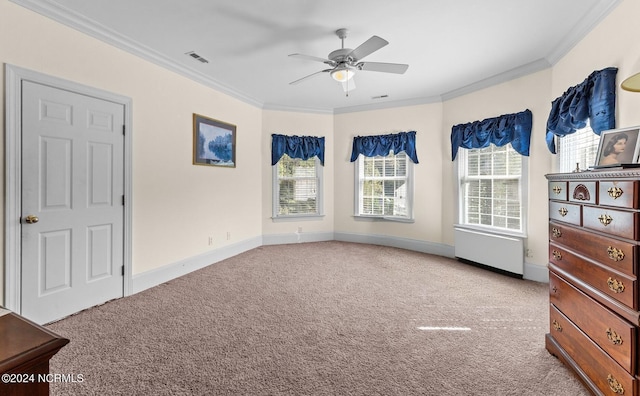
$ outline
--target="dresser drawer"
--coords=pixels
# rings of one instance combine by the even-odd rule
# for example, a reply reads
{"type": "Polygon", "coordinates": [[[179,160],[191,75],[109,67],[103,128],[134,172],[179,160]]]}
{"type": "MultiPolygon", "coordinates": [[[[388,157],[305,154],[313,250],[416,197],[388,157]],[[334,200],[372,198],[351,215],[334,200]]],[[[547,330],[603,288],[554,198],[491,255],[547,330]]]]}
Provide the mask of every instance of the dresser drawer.
{"type": "Polygon", "coordinates": [[[574,287],[552,272],[549,273],[550,302],[567,317],[590,338],[595,342],[610,356],[614,359],[626,370],[631,373],[635,373],[636,367],[633,351],[635,347],[636,333],[636,328],[630,323],[621,318],[574,287]]]}
{"type": "Polygon", "coordinates": [[[637,387],[636,379],[612,359],[581,331],[565,316],[552,305],[550,305],[550,334],[571,357],[600,390],[605,395],[635,395],[637,387]]]}
{"type": "Polygon", "coordinates": [[[637,275],[636,261],[638,246],[634,244],[626,242],[613,238],[603,236],[579,229],[557,223],[550,223],[549,228],[549,238],[553,243],[562,245],[575,251],[579,251],[584,255],[602,264],[631,276],[637,275]]]}
{"type": "Polygon", "coordinates": [[[591,285],[616,300],[635,310],[638,310],[637,297],[637,282],[635,277],[631,277],[618,272],[614,271],[609,268],[579,257],[570,251],[560,246],[550,243],[549,248],[549,261],[554,264],[559,268],[591,285]]]}
{"type": "Polygon", "coordinates": [[[558,200],[567,201],[568,197],[568,191],[567,182],[563,181],[553,181],[548,183],[548,189],[549,187],[548,195],[550,199],[554,200],[558,200]]]}
{"type": "Polygon", "coordinates": [[[549,218],[555,220],[564,222],[580,226],[582,225],[581,220],[582,206],[578,204],[571,204],[563,202],[549,202],[549,218]]]}
{"type": "Polygon", "coordinates": [[[636,228],[638,221],[638,213],[610,209],[599,207],[584,206],[582,209],[583,213],[582,219],[583,227],[618,236],[629,239],[637,240],[636,228]]]}
{"type": "Polygon", "coordinates": [[[640,208],[638,188],[639,184],[637,181],[623,181],[619,182],[613,181],[601,181],[599,184],[599,189],[598,196],[600,205],[605,205],[636,209],[640,208]]]}
{"type": "Polygon", "coordinates": [[[597,204],[597,200],[596,181],[591,181],[589,182],[569,182],[569,201],[576,202],[593,204],[597,204]]]}

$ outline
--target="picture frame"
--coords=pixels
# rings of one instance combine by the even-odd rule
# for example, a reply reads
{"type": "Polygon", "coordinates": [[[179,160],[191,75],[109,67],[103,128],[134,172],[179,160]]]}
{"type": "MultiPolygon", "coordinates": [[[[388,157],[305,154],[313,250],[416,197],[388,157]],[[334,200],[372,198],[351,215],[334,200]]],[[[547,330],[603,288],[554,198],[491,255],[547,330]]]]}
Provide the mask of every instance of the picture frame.
{"type": "Polygon", "coordinates": [[[193,165],[199,165],[225,167],[232,168],[236,168],[236,126],[225,122],[194,113],[193,116],[193,165]]]}
{"type": "Polygon", "coordinates": [[[637,164],[640,147],[640,126],[633,127],[609,130],[601,132],[600,137],[600,141],[596,157],[594,168],[600,168],[621,166],[629,164],[637,164]]]}

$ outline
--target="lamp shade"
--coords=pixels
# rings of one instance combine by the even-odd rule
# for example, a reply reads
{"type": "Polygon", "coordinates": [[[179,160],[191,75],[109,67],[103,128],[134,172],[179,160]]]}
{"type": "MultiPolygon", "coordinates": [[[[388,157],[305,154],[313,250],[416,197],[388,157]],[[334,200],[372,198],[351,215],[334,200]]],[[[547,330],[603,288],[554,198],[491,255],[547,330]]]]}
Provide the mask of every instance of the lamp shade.
{"type": "Polygon", "coordinates": [[[640,92],[640,73],[637,73],[629,77],[622,82],[621,87],[624,90],[634,92],[640,92]]]}
{"type": "Polygon", "coordinates": [[[355,73],[353,70],[347,67],[338,67],[330,73],[332,78],[337,81],[340,82],[345,82],[353,77],[355,73]]]}

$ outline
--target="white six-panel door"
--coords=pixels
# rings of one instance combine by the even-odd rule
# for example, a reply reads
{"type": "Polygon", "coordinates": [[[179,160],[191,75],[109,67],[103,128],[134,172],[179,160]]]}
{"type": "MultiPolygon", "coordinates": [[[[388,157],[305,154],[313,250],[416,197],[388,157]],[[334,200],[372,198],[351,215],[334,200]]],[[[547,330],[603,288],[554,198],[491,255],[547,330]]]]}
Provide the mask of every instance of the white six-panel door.
{"type": "Polygon", "coordinates": [[[40,323],[46,323],[123,295],[124,147],[124,105],[28,81],[22,81],[22,135],[21,270],[21,315],[40,323]]]}

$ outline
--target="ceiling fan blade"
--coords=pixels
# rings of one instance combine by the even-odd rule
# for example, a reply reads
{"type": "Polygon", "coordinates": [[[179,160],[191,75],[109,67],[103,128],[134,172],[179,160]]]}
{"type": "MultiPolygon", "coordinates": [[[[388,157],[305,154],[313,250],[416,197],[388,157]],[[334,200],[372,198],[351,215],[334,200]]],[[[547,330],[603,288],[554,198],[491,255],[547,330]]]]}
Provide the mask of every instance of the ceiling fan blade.
{"type": "Polygon", "coordinates": [[[409,66],[410,65],[404,64],[389,63],[375,62],[361,62],[356,65],[358,70],[371,71],[391,73],[401,74],[405,73],[409,66]]]}
{"type": "Polygon", "coordinates": [[[331,61],[331,60],[314,56],[307,55],[303,54],[295,53],[287,56],[299,59],[315,61],[325,63],[334,66],[335,62],[331,61]]]}
{"type": "Polygon", "coordinates": [[[290,85],[294,85],[299,83],[305,80],[317,75],[321,73],[328,72],[334,69],[325,69],[311,74],[289,83],[290,85]]]}
{"type": "Polygon", "coordinates": [[[369,39],[353,50],[348,56],[352,58],[357,61],[376,51],[390,43],[385,40],[379,37],[374,35],[369,39]]]}

